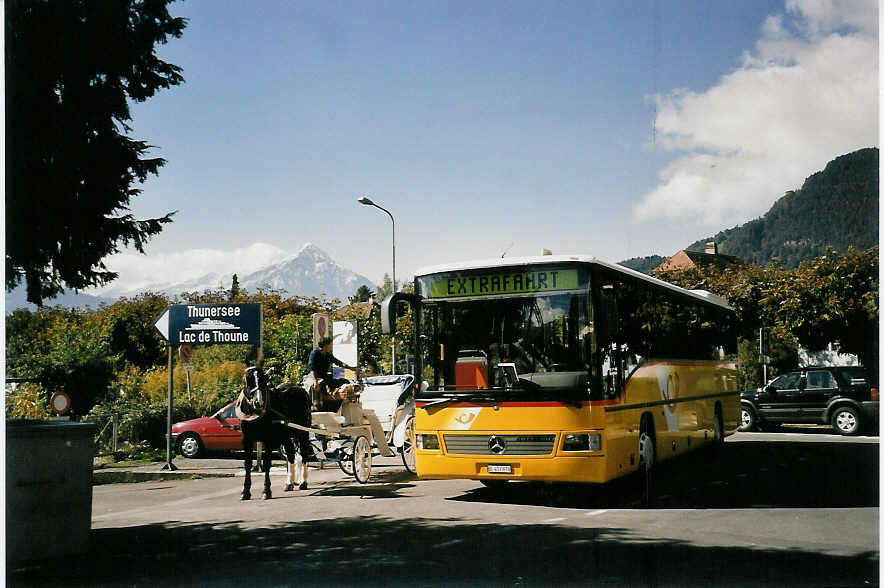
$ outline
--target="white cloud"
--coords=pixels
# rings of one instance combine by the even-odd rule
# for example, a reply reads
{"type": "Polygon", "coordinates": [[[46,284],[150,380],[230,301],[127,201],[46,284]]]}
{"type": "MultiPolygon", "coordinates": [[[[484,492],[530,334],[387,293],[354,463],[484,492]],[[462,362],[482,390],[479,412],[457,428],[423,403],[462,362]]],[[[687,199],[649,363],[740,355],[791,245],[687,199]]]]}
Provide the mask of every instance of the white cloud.
{"type": "Polygon", "coordinates": [[[107,287],[95,290],[96,294],[120,294],[133,291],[146,286],[154,285],[160,280],[167,284],[177,283],[211,274],[218,274],[226,277],[228,283],[234,273],[242,277],[247,274],[290,257],[290,253],[271,244],[257,243],[247,247],[228,251],[212,249],[195,249],[172,253],[143,255],[128,253],[123,253],[110,256],[104,262],[111,271],[118,272],[119,277],[107,287]]]}
{"type": "Polygon", "coordinates": [[[878,144],[878,92],[877,3],[873,0],[787,0],[785,13],[767,18],[753,52],[745,54],[740,68],[722,77],[716,86],[702,92],[681,89],[648,98],[657,104],[655,148],[684,153],[660,171],[658,184],[633,207],[633,217],[641,222],[656,219],[693,222],[713,228],[729,227],[764,213],[786,190],[799,188],[806,177],[824,167],[833,157],[878,144]]]}
{"type": "Polygon", "coordinates": [[[808,35],[813,36],[845,28],[851,28],[877,35],[878,11],[878,3],[873,0],[869,1],[857,0],[787,0],[786,9],[795,16],[797,25],[808,35]]]}

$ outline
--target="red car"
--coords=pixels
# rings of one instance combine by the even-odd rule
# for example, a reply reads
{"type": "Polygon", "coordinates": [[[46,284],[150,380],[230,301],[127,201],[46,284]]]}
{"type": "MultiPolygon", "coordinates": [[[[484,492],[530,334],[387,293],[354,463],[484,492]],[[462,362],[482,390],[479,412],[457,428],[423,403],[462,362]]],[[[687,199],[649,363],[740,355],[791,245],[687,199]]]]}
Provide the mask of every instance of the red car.
{"type": "Polygon", "coordinates": [[[234,406],[235,402],[231,402],[219,410],[210,417],[204,417],[176,423],[172,425],[172,441],[178,453],[188,458],[195,458],[210,452],[219,452],[238,451],[242,450],[242,433],[238,428],[234,430],[228,427],[237,427],[239,423],[234,406]],[[227,427],[222,426],[218,418],[219,414],[225,419],[227,427]]]}

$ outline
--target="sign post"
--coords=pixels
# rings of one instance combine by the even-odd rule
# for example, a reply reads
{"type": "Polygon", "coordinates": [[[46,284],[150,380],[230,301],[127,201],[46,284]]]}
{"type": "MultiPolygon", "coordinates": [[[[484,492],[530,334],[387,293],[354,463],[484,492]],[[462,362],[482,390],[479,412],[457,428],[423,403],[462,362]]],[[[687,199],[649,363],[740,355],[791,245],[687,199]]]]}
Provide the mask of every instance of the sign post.
{"type": "Polygon", "coordinates": [[[762,361],[763,373],[763,378],[762,387],[767,386],[767,366],[769,362],[770,346],[770,340],[769,336],[770,332],[768,328],[762,327],[759,330],[759,349],[762,361]]]}
{"type": "Polygon", "coordinates": [[[170,342],[168,345],[168,385],[167,408],[167,426],[166,453],[167,457],[166,462],[161,469],[164,470],[174,471],[178,469],[172,462],[172,443],[171,428],[173,416],[173,359],[172,346],[170,342]]]}
{"type": "Polygon", "coordinates": [[[167,436],[167,460],[162,469],[174,470],[178,469],[172,462],[172,438],[171,431],[173,415],[173,346],[182,346],[180,352],[183,359],[188,362],[192,354],[192,345],[225,344],[245,344],[258,346],[258,363],[263,359],[263,312],[262,305],[258,303],[237,304],[223,303],[219,304],[185,304],[168,306],[153,325],[168,344],[168,375],[167,436]]]}
{"type": "Polygon", "coordinates": [[[185,370],[188,401],[192,403],[191,387],[190,372],[194,369],[194,364],[192,363],[193,351],[193,347],[190,345],[181,345],[178,350],[181,361],[181,367],[185,370]]]}

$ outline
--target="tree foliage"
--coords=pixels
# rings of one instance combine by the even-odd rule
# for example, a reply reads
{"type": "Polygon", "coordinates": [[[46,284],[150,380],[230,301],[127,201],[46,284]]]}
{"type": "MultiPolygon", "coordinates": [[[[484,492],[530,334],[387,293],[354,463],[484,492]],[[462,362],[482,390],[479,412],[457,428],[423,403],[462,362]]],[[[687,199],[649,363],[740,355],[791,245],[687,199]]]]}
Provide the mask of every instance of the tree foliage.
{"type": "Polygon", "coordinates": [[[137,220],[127,212],[130,200],[141,192],[132,185],[158,172],[165,162],[162,158],[146,156],[151,147],[147,142],[130,137],[130,102],[144,102],[159,90],[183,83],[180,68],[157,58],[154,47],[182,34],[186,21],[171,16],[166,8],[170,0],[69,0],[62,2],[37,2],[14,0],[5,4],[6,141],[6,287],[9,291],[25,279],[28,301],[38,305],[69,287],[77,289],[104,284],[117,277],[101,261],[124,245],[131,245],[141,253],[147,240],[160,232],[173,213],[155,219],[137,220]]]}
{"type": "Polygon", "coordinates": [[[724,297],[737,312],[741,339],[757,340],[758,329],[763,326],[774,328],[774,343],[783,347],[775,347],[776,364],[784,368],[795,367],[798,355],[791,350],[797,344],[811,350],[819,350],[836,343],[842,352],[857,355],[870,372],[873,381],[877,381],[879,312],[878,304],[879,288],[878,280],[879,254],[877,247],[860,252],[850,249],[843,254],[830,250],[823,256],[805,263],[790,271],[771,266],[735,265],[723,267],[708,267],[656,274],[661,278],[686,288],[702,288],[724,297]]]}
{"type": "MultiPolygon", "coordinates": [[[[376,295],[376,300],[381,301],[394,292],[395,290],[392,280],[389,274],[384,273],[383,282],[378,288],[376,295]]],[[[397,280],[397,285],[400,285],[402,283],[397,280]]]]}
{"type": "Polygon", "coordinates": [[[353,296],[349,297],[349,303],[368,302],[374,295],[374,294],[367,285],[361,285],[353,296]]]}
{"type": "Polygon", "coordinates": [[[649,256],[632,258],[619,262],[619,265],[650,275],[654,269],[667,259],[659,255],[653,255],[649,256]]]}

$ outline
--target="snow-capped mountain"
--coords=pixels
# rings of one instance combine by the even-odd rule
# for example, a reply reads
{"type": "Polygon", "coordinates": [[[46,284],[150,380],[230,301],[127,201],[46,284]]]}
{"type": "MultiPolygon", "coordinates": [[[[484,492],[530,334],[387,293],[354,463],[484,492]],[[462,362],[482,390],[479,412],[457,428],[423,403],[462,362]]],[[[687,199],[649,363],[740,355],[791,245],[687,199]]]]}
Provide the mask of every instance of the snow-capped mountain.
{"type": "MultiPolygon", "coordinates": [[[[83,292],[73,297],[71,292],[52,300],[45,301],[46,305],[82,306],[87,304],[96,308],[101,302],[110,303],[123,296],[132,297],[145,292],[163,293],[171,297],[187,292],[202,292],[206,290],[230,289],[233,274],[237,274],[240,287],[254,294],[260,287],[267,287],[285,292],[289,296],[324,296],[328,299],[337,299],[345,303],[362,284],[375,291],[377,287],[369,279],[339,265],[324,251],[308,242],[294,255],[247,274],[237,270],[235,262],[230,264],[228,273],[209,272],[198,277],[176,282],[161,279],[148,283],[141,281],[138,287],[119,286],[88,294],[83,292]]],[[[34,307],[25,303],[24,286],[20,286],[13,291],[6,294],[6,313],[22,307],[33,309],[34,307]]]]}
{"type": "Polygon", "coordinates": [[[230,265],[230,273],[208,273],[199,277],[176,283],[158,283],[138,288],[139,292],[148,291],[161,292],[171,296],[177,295],[183,292],[200,292],[210,289],[230,289],[233,274],[237,274],[240,287],[254,294],[261,287],[282,291],[291,296],[324,296],[329,299],[336,298],[344,302],[363,284],[375,291],[376,286],[367,278],[339,265],[324,251],[311,243],[306,243],[296,254],[248,274],[238,271],[234,263],[230,265]]]}
{"type": "Polygon", "coordinates": [[[251,292],[255,292],[258,288],[267,286],[271,288],[286,291],[289,295],[312,296],[324,295],[328,298],[336,298],[345,302],[349,296],[353,295],[360,286],[364,285],[375,291],[377,287],[367,278],[339,265],[325,252],[311,243],[306,243],[298,253],[290,258],[264,268],[245,276],[238,276],[240,286],[251,292]]]}

